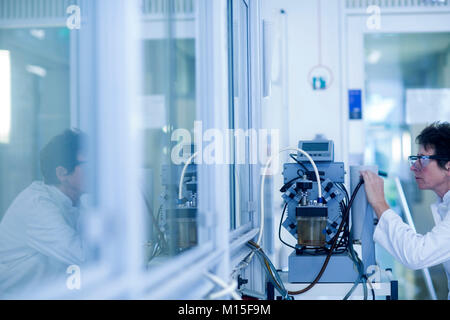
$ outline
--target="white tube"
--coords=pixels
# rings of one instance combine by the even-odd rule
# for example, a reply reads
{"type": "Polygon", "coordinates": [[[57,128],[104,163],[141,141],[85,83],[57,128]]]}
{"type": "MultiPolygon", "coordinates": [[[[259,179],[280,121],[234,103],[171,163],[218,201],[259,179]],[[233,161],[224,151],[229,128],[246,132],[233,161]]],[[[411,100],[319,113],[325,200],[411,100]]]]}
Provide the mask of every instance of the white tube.
{"type": "Polygon", "coordinates": [[[316,180],[318,185],[318,198],[321,199],[322,199],[322,193],[320,179],[320,175],[319,175],[317,167],[315,163],[308,153],[301,149],[297,149],[299,148],[295,149],[299,152],[300,152],[305,155],[312,165],[316,176],[316,180]]]}
{"type": "Polygon", "coordinates": [[[181,173],[180,179],[179,182],[179,186],[178,199],[180,200],[183,198],[182,193],[183,182],[184,178],[187,168],[192,161],[198,154],[198,152],[196,152],[189,158],[188,159],[185,164],[181,173]]]}

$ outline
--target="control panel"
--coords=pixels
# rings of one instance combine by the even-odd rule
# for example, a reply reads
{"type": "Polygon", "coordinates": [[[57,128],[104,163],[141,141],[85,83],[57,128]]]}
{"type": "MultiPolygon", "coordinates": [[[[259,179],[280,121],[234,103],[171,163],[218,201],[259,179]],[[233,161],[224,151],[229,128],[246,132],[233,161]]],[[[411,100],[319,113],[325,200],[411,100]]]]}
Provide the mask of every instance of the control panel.
{"type": "MultiPolygon", "coordinates": [[[[316,162],[334,162],[334,141],[325,140],[321,141],[315,140],[313,141],[300,141],[298,147],[308,153],[312,158],[316,162]]],[[[297,159],[301,162],[309,162],[306,156],[299,152],[297,159]]]]}

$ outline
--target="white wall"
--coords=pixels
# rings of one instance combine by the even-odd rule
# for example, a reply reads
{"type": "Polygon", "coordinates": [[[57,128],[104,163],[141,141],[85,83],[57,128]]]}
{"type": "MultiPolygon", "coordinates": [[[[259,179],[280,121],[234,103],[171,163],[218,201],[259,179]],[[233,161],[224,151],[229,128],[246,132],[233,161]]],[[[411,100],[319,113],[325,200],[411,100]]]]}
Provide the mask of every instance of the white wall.
{"type": "MultiPolygon", "coordinates": [[[[288,45],[287,63],[288,81],[288,98],[287,109],[270,109],[273,113],[287,112],[288,144],[295,147],[300,139],[313,139],[317,133],[323,134],[329,139],[335,140],[335,161],[343,161],[343,132],[342,119],[343,109],[341,103],[342,67],[340,52],[341,39],[340,4],[338,0],[321,0],[321,19],[320,27],[321,31],[322,63],[332,70],[334,78],[334,82],[328,90],[322,91],[314,91],[306,79],[311,69],[319,63],[319,47],[318,0],[263,0],[263,18],[273,20],[279,13],[281,9],[285,10],[287,19],[288,45]]],[[[275,115],[267,119],[278,117],[275,115]]]]}

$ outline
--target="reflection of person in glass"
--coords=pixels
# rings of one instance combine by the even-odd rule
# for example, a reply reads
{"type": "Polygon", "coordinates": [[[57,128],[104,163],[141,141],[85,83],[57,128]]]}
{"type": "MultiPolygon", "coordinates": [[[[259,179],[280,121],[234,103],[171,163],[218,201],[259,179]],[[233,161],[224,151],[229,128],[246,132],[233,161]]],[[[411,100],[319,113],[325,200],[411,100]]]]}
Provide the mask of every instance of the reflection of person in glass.
{"type": "Polygon", "coordinates": [[[421,190],[431,190],[435,192],[438,199],[431,207],[435,223],[435,227],[429,232],[424,235],[418,234],[397,215],[388,205],[384,196],[383,180],[375,174],[370,172],[362,172],[365,184],[365,188],[368,200],[374,209],[379,219],[374,235],[374,240],[380,244],[390,253],[407,267],[415,270],[433,266],[443,263],[447,276],[450,289],[450,122],[434,123],[423,130],[416,140],[419,145],[418,155],[409,157],[411,168],[418,186],[421,190]]]}
{"type": "Polygon", "coordinates": [[[65,279],[67,267],[71,265],[80,265],[84,259],[81,240],[77,228],[80,198],[84,191],[83,177],[84,173],[85,154],[81,148],[82,134],[71,130],[67,130],[54,138],[42,149],[40,156],[41,171],[45,180],[34,182],[17,196],[5,214],[0,224],[0,297],[14,296],[28,290],[35,292],[39,284],[56,279],[65,279]]]}

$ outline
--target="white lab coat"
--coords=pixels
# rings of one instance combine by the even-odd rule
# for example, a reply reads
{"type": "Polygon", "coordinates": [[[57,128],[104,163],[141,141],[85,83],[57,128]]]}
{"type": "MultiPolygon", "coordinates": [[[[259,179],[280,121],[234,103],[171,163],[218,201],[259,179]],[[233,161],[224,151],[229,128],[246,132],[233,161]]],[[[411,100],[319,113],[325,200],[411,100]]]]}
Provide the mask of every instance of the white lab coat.
{"type": "Polygon", "coordinates": [[[84,255],[81,241],[77,228],[77,224],[79,216],[79,209],[73,206],[71,200],[56,187],[47,185],[42,182],[34,182],[17,196],[5,214],[0,224],[0,298],[13,298],[32,293],[37,294],[42,286],[51,282],[64,288],[67,277],[67,267],[71,265],[81,265],[84,260],[84,255]]]}
{"type": "MultiPolygon", "coordinates": [[[[435,223],[435,227],[429,232],[424,235],[416,233],[409,225],[404,223],[401,218],[391,208],[383,213],[375,230],[373,239],[383,247],[394,257],[407,267],[414,270],[421,269],[437,265],[442,263],[446,272],[448,281],[448,287],[450,290],[450,190],[445,194],[443,199],[439,198],[437,202],[431,205],[432,212],[435,223]]],[[[450,301],[450,292],[448,298],[450,301]]]]}

